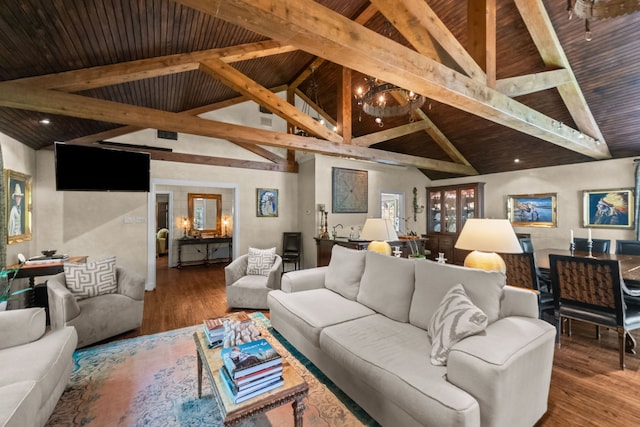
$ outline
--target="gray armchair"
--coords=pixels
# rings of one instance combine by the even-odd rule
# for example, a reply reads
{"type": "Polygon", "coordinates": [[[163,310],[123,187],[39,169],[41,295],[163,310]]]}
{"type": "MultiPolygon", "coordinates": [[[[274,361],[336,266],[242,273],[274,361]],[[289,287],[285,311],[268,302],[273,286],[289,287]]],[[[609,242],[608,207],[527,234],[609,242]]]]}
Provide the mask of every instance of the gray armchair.
{"type": "Polygon", "coordinates": [[[268,309],[267,298],[268,293],[272,290],[280,289],[280,281],[282,273],[282,258],[276,254],[274,262],[268,276],[260,275],[247,275],[248,254],[244,254],[236,259],[225,267],[225,275],[227,304],[229,308],[268,309]]]}
{"type": "Polygon", "coordinates": [[[64,273],[60,273],[49,279],[47,283],[51,328],[55,330],[66,326],[75,326],[78,336],[78,348],[84,347],[141,326],[143,313],[144,299],[144,278],[117,266],[116,275],[118,288],[116,293],[108,294],[85,299],[77,300],[67,287],[64,273]]]}

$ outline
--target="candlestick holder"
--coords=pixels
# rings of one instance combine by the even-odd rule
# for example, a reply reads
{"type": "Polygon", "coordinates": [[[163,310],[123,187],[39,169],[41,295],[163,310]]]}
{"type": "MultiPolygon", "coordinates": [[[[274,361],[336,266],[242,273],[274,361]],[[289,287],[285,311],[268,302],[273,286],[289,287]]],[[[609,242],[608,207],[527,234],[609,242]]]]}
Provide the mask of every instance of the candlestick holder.
{"type": "Polygon", "coordinates": [[[574,256],[575,248],[575,243],[572,241],[570,244],[570,255],[573,256],[574,256]]]}
{"type": "Polygon", "coordinates": [[[593,247],[593,243],[592,240],[588,240],[587,242],[588,254],[587,258],[594,258],[592,252],[593,247]]]}

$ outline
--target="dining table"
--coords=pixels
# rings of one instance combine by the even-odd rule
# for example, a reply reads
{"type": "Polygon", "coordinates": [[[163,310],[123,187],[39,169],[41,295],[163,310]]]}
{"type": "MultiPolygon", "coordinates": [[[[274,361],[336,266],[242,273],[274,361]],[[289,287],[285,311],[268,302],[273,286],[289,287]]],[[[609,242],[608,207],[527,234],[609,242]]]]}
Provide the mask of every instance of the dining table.
{"type": "MultiPolygon", "coordinates": [[[[633,290],[640,289],[640,255],[615,254],[609,253],[592,253],[593,258],[607,260],[619,260],[620,271],[625,284],[628,288],[633,290]]],[[[535,251],[535,257],[537,268],[543,272],[549,272],[550,266],[549,255],[552,254],[569,256],[571,253],[569,249],[554,249],[548,248],[535,251]]],[[[573,256],[578,257],[588,257],[589,253],[585,251],[574,251],[573,256]]]]}

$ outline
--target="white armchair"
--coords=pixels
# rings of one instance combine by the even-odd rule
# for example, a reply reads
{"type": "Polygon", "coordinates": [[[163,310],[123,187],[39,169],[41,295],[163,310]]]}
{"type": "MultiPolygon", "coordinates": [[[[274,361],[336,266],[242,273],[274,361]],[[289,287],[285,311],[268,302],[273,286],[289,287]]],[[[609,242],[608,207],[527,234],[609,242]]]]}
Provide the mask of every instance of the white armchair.
{"type": "Polygon", "coordinates": [[[116,267],[117,292],[80,300],[76,299],[66,285],[65,273],[59,273],[47,281],[51,326],[53,330],[68,326],[74,326],[78,334],[78,348],[84,347],[141,326],[144,306],[144,278],[120,267],[116,267]]]}
{"type": "Polygon", "coordinates": [[[227,304],[229,308],[268,309],[267,298],[268,293],[273,290],[280,289],[280,283],[282,272],[282,258],[276,254],[273,264],[267,276],[263,275],[247,275],[248,258],[249,254],[244,254],[225,267],[225,275],[227,304]]]}

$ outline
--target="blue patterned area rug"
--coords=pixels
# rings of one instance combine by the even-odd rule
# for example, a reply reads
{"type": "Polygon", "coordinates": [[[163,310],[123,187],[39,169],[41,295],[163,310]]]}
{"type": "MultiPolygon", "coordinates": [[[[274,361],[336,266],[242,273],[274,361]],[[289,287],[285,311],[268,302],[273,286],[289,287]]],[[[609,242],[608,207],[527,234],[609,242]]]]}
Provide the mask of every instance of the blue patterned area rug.
{"type": "MultiPolygon", "coordinates": [[[[221,416],[205,373],[203,380],[203,396],[199,400],[197,396],[197,379],[196,354],[193,333],[201,325],[119,341],[78,350],[74,354],[75,367],[70,381],[46,426],[222,426],[221,416]]],[[[252,313],[253,320],[260,328],[269,329],[277,341],[273,344],[310,386],[309,395],[305,402],[304,425],[308,427],[339,426],[373,426],[377,425],[363,410],[336,387],[312,364],[275,331],[271,329],[269,320],[261,313],[252,313]]],[[[293,426],[292,407],[287,404],[240,424],[244,427],[293,426]]]]}

